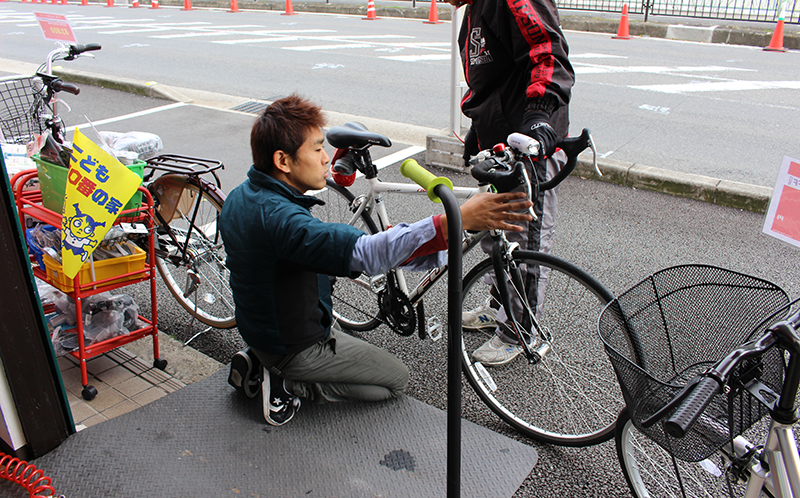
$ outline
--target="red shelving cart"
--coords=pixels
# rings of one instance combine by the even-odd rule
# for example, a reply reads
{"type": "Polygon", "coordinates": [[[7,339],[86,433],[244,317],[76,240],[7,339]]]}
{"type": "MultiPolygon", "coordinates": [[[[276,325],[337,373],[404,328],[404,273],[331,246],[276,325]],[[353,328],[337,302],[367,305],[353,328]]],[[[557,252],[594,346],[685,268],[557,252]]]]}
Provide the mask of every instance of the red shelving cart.
{"type": "MultiPolygon", "coordinates": [[[[78,350],[69,353],[79,360],[83,387],[82,396],[89,401],[97,395],[96,388],[88,384],[86,361],[91,358],[113,349],[148,336],[152,336],[153,342],[154,367],[164,370],[167,362],[159,356],[156,300],[153,203],[152,196],[146,188],[140,186],[138,190],[143,197],[139,208],[122,211],[115,222],[141,223],[146,226],[148,234],[148,248],[141,268],[131,269],[130,259],[116,263],[114,259],[106,260],[114,267],[109,269],[111,276],[102,279],[90,280],[82,270],[73,280],[51,269],[41,267],[32,255],[31,260],[32,269],[35,276],[61,290],[75,300],[76,326],[79,346],[78,350]],[[148,280],[150,284],[151,304],[151,320],[138,315],[139,322],[146,325],[128,334],[118,336],[89,345],[85,344],[84,330],[82,316],[82,300],[90,296],[148,280]]],[[[37,169],[22,171],[14,175],[11,182],[20,220],[24,220],[26,215],[36,220],[60,229],[62,225],[62,215],[43,206],[41,190],[35,189],[24,189],[25,185],[31,180],[37,178],[37,169]]]]}

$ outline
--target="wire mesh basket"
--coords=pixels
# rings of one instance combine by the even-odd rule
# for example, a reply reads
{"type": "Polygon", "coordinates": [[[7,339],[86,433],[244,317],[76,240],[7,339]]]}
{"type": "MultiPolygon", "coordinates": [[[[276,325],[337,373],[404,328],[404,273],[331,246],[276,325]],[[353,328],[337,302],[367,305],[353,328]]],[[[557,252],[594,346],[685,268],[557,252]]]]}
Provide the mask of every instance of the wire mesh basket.
{"type": "Polygon", "coordinates": [[[42,133],[45,128],[41,113],[41,97],[35,92],[34,77],[23,76],[0,79],[0,142],[18,144],[26,144],[42,133]]]}
{"type": "Polygon", "coordinates": [[[677,458],[686,461],[702,461],[767,414],[767,409],[743,385],[756,379],[774,391],[780,392],[784,370],[783,352],[774,348],[761,357],[743,366],[715,399],[684,438],[674,438],[664,431],[663,424],[675,410],[670,410],[648,428],[641,423],[669,403],[694,376],[706,370],[745,342],[762,334],[768,326],[782,316],[773,317],[790,302],[783,289],[767,281],[716,267],[703,265],[681,265],[657,272],[630,289],[609,304],[600,315],[598,329],[619,381],[633,424],[644,434],[677,458]]]}

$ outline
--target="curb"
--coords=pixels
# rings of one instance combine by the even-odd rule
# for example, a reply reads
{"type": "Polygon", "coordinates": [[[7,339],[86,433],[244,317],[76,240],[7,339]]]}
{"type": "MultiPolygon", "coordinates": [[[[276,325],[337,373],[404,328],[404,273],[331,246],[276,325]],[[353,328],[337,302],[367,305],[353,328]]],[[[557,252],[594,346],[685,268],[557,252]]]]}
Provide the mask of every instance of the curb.
{"type": "MultiPolygon", "coordinates": [[[[677,172],[650,166],[606,159],[596,162],[604,176],[598,177],[594,169],[591,153],[584,152],[579,156],[578,163],[573,174],[581,178],[613,183],[633,188],[640,188],[732,208],[766,214],[772,192],[770,188],[693,174],[677,172]]],[[[439,134],[427,136],[426,165],[467,173],[463,165],[463,144],[456,138],[439,134]]]]}

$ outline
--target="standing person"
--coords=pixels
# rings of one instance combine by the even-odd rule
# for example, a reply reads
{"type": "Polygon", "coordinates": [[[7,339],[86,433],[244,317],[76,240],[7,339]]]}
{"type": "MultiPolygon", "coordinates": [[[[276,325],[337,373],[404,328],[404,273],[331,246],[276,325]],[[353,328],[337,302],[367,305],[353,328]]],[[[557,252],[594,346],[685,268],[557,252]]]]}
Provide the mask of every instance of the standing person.
{"type": "MultiPolygon", "coordinates": [[[[443,265],[447,240],[446,215],[433,216],[413,224],[400,224],[382,233],[368,235],[351,225],[323,222],[313,216],[313,207],[324,202],[305,193],[326,187],[329,157],[323,148],[323,115],[319,107],[295,95],[275,101],[258,116],[251,131],[252,164],[247,179],[228,195],[220,216],[220,228],[225,245],[238,329],[250,349],[237,353],[232,360],[229,382],[252,396],[258,393],[247,368],[258,364],[265,420],[273,426],[288,423],[299,407],[299,397],[316,402],[354,400],[378,401],[398,396],[405,390],[408,380],[408,368],[392,354],[342,332],[333,319],[329,275],[378,274],[413,260],[414,267],[443,265]]],[[[487,229],[522,230],[508,221],[529,221],[531,215],[509,211],[528,208],[530,201],[505,203],[523,198],[524,194],[480,194],[461,205],[463,229],[487,229]]]]}
{"type": "MultiPolygon", "coordinates": [[[[557,7],[554,0],[445,0],[456,8],[466,4],[466,10],[459,38],[459,44],[468,90],[461,103],[463,113],[472,120],[472,126],[465,138],[465,162],[480,150],[505,142],[510,133],[520,132],[538,140],[541,146],[538,159],[529,173],[532,180],[545,181],[555,175],[566,163],[566,153],[556,149],[556,143],[567,136],[569,126],[568,105],[575,76],[568,58],[568,45],[560,28],[557,7]]],[[[487,297],[487,305],[463,314],[464,328],[495,328],[495,335],[473,353],[473,358],[485,365],[502,365],[514,359],[523,350],[505,323],[506,316],[496,297],[487,297]]],[[[510,234],[509,240],[520,243],[522,249],[549,253],[552,246],[557,208],[556,190],[538,194],[534,207],[538,219],[527,224],[523,232],[510,234]]],[[[528,296],[539,302],[530,302],[532,310],[540,309],[547,276],[530,273],[525,276],[528,296]]],[[[491,250],[491,241],[484,239],[482,246],[487,253],[491,250]]]]}

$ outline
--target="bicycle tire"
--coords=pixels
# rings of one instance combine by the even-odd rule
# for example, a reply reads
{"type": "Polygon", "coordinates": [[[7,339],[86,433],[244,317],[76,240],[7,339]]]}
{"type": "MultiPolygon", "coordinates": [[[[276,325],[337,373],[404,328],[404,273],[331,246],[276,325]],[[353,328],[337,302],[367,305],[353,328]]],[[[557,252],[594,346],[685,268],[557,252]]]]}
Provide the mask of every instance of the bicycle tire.
{"type": "MultiPolygon", "coordinates": [[[[370,331],[382,323],[377,293],[374,284],[376,278],[362,274],[355,278],[347,277],[333,277],[332,294],[333,314],[343,329],[354,331],[370,331]]],[[[353,208],[356,198],[350,190],[335,183],[332,179],[327,179],[327,188],[315,193],[316,197],[324,201],[325,205],[312,207],[312,214],[323,221],[331,223],[344,223],[351,224],[369,234],[376,234],[379,230],[368,212],[363,212],[353,220],[353,208]]]]}
{"type": "Polygon", "coordinates": [[[156,266],[169,291],[183,308],[204,324],[221,329],[228,329],[236,326],[235,307],[229,279],[230,273],[226,266],[226,255],[217,223],[224,203],[224,194],[202,179],[189,178],[183,187],[179,204],[174,217],[168,221],[169,229],[177,238],[177,244],[163,227],[157,227],[157,251],[165,257],[156,257],[156,266]],[[200,192],[200,206],[193,230],[189,230],[191,211],[200,192]],[[190,233],[186,261],[177,261],[188,233],[190,233]],[[190,285],[190,269],[200,280],[195,288],[190,285]],[[168,257],[175,256],[175,261],[168,257]],[[199,232],[201,227],[203,235],[199,232]]]}
{"type": "MultiPolygon", "coordinates": [[[[663,448],[637,430],[633,424],[626,407],[617,418],[615,438],[617,456],[624,476],[634,498],[658,497],[671,498],[695,497],[700,498],[715,498],[731,496],[745,496],[745,484],[738,481],[723,470],[728,459],[721,450],[702,462],[687,462],[675,459],[663,448]]],[[[772,496],[766,491],[762,490],[759,496],[764,497],[772,496]]]]}
{"type": "MultiPolygon", "coordinates": [[[[524,435],[544,443],[579,447],[601,443],[613,437],[616,417],[624,403],[613,369],[595,332],[595,321],[604,307],[614,296],[593,277],[573,264],[551,255],[528,251],[514,251],[513,258],[516,263],[527,265],[530,271],[536,267],[549,269],[545,301],[537,314],[538,322],[552,334],[551,350],[539,363],[531,365],[522,354],[503,366],[488,367],[472,359],[472,352],[495,334],[495,327],[476,330],[464,329],[462,336],[462,367],[471,386],[484,403],[503,420],[524,435]]],[[[463,280],[462,310],[468,311],[485,303],[490,291],[491,258],[487,258],[475,266],[463,280]]],[[[516,292],[513,284],[509,282],[509,292],[516,292]]]]}

